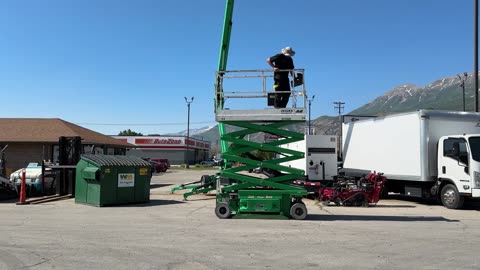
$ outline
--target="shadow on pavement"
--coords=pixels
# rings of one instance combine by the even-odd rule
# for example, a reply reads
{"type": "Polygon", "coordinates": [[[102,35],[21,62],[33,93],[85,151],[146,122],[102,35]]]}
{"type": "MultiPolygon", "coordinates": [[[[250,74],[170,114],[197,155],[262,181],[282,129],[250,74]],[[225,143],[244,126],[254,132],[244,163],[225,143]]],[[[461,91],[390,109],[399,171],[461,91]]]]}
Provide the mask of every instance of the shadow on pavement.
{"type": "Polygon", "coordinates": [[[380,208],[416,208],[416,206],[412,205],[376,205],[371,207],[380,208]]]}
{"type": "Polygon", "coordinates": [[[430,222],[434,221],[441,222],[459,222],[459,220],[453,220],[438,216],[430,216],[432,217],[424,216],[382,216],[360,215],[329,215],[313,214],[309,214],[305,220],[326,221],[384,221],[407,222],[418,222],[416,221],[430,222]]]}
{"type": "Polygon", "coordinates": [[[464,204],[464,208],[459,210],[471,210],[480,211],[480,201],[478,200],[466,200],[464,204]]]}
{"type": "Polygon", "coordinates": [[[151,184],[150,186],[151,190],[153,188],[159,188],[167,186],[171,186],[173,184],[151,184]]]}
{"type": "Polygon", "coordinates": [[[10,200],[14,200],[18,197],[15,191],[5,188],[2,186],[0,186],[0,203],[7,203],[12,201],[10,200]]]}
{"type": "MultiPolygon", "coordinates": [[[[413,202],[420,205],[431,206],[442,206],[441,202],[437,200],[433,199],[419,198],[405,196],[399,195],[390,195],[386,198],[381,200],[385,200],[387,201],[391,199],[404,201],[413,202]]],[[[464,210],[472,211],[470,210],[480,211],[480,200],[467,198],[462,209],[451,210],[454,211],[460,211],[464,210]]]]}
{"type": "Polygon", "coordinates": [[[168,174],[172,173],[173,172],[168,170],[164,172],[158,172],[151,174],[154,176],[168,174]]]}
{"type": "Polygon", "coordinates": [[[202,198],[189,197],[187,201],[191,201],[192,202],[197,201],[214,200],[216,199],[216,195],[214,194],[204,194],[202,197],[202,198]]]}
{"type": "MultiPolygon", "coordinates": [[[[418,206],[412,205],[371,205],[369,207],[357,206],[348,206],[336,205],[331,203],[327,205],[322,205],[322,207],[329,208],[340,208],[344,207],[353,208],[415,208],[418,206]]],[[[317,201],[315,204],[317,205],[321,205],[322,204],[317,201]]]]}
{"type": "Polygon", "coordinates": [[[10,204],[18,202],[20,200],[17,198],[0,198],[0,204],[10,204]]]}

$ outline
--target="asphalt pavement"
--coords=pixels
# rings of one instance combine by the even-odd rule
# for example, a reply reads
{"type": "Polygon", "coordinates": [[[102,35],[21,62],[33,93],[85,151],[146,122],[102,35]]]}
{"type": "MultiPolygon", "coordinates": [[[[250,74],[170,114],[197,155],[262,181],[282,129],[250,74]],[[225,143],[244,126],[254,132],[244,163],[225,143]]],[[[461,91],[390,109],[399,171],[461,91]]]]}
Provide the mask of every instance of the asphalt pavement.
{"type": "Polygon", "coordinates": [[[480,269],[480,208],[477,203],[469,203],[465,210],[449,210],[440,205],[418,201],[393,199],[381,200],[375,208],[323,206],[312,200],[305,200],[309,213],[307,220],[230,219],[220,220],[214,215],[215,199],[214,194],[192,196],[188,201],[183,201],[182,192],[170,195],[170,189],[175,185],[200,179],[201,175],[215,174],[216,170],[170,170],[152,177],[151,203],[98,208],[74,203],[73,199],[34,205],[16,205],[11,201],[0,202],[0,269],[196,269],[428,269],[480,269]]]}

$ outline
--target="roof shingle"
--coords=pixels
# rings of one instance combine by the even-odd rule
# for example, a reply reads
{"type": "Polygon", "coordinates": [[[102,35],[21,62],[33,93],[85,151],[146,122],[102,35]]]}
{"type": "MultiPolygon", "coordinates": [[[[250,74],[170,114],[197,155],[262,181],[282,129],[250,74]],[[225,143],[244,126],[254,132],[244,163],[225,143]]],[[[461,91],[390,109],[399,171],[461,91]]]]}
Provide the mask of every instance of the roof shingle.
{"type": "Polygon", "coordinates": [[[58,142],[60,136],[64,136],[68,137],[75,136],[81,136],[83,144],[104,144],[112,146],[133,147],[135,146],[128,143],[79,126],[61,119],[55,118],[0,118],[0,142],[45,142],[54,143],[58,142]]]}

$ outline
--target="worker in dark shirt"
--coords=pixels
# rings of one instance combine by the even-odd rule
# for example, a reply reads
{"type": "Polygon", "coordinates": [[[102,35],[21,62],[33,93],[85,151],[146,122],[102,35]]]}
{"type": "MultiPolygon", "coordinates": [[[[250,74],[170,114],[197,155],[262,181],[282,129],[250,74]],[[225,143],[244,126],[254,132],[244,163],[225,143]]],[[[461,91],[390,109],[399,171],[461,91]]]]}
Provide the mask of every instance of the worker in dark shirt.
{"type": "Polygon", "coordinates": [[[290,95],[290,87],[289,74],[290,72],[293,78],[293,71],[278,71],[281,70],[290,69],[294,69],[294,66],[292,56],[296,55],[291,47],[287,47],[282,49],[280,54],[277,54],[267,59],[267,63],[274,69],[274,91],[288,91],[288,93],[281,93],[275,94],[274,107],[277,108],[285,108],[288,102],[290,95]]]}

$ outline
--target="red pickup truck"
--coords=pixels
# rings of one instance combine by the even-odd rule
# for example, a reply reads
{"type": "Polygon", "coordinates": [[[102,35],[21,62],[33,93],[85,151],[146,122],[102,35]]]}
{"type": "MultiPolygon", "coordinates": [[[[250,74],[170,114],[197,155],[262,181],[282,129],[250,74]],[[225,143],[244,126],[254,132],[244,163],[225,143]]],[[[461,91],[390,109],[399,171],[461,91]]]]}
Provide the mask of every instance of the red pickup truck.
{"type": "Polygon", "coordinates": [[[149,160],[157,162],[166,164],[167,168],[170,168],[170,164],[168,159],[162,158],[150,158],[149,160]]]}
{"type": "Polygon", "coordinates": [[[149,161],[152,162],[158,163],[164,165],[165,169],[164,171],[165,171],[170,168],[170,164],[168,159],[164,158],[149,158],[149,161]]]}
{"type": "Polygon", "coordinates": [[[144,160],[150,162],[153,167],[153,172],[155,173],[162,172],[166,172],[169,167],[170,169],[170,164],[168,159],[160,158],[141,158],[144,160]]]}

